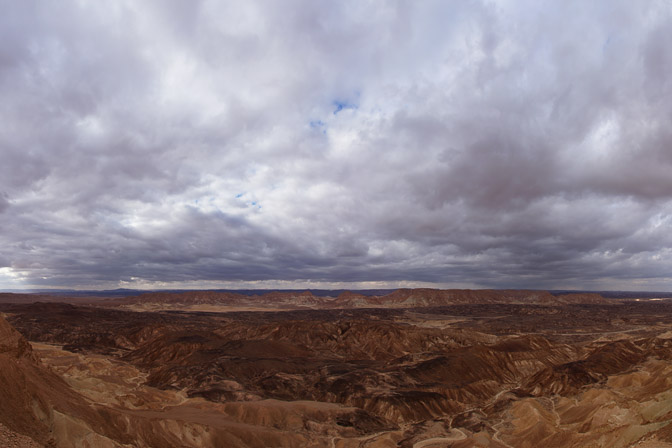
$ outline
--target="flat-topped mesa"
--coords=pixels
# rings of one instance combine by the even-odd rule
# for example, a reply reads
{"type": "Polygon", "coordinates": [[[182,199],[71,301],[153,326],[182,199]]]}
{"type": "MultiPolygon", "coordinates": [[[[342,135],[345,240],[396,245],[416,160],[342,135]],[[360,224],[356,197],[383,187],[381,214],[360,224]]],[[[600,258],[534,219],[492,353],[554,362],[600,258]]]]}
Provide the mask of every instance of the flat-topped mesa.
{"type": "Polygon", "coordinates": [[[598,294],[591,293],[583,294],[568,294],[556,296],[547,291],[521,290],[465,289],[441,289],[419,288],[413,289],[403,288],[383,296],[368,297],[363,295],[347,291],[338,296],[330,305],[335,308],[378,308],[382,307],[401,308],[411,308],[456,305],[489,304],[555,305],[576,304],[612,304],[612,302],[598,294]]]}
{"type": "Polygon", "coordinates": [[[385,295],[374,296],[348,291],[343,292],[336,298],[325,296],[318,296],[309,291],[273,291],[250,295],[233,292],[208,291],[160,292],[145,293],[141,295],[105,301],[105,305],[114,306],[147,307],[151,309],[165,306],[169,308],[205,306],[241,307],[265,307],[287,309],[319,308],[324,309],[381,308],[408,308],[435,307],[456,305],[493,304],[541,305],[554,306],[576,304],[614,304],[597,293],[577,293],[561,295],[555,295],[547,291],[525,290],[481,290],[459,289],[402,288],[385,295]]]}
{"type": "Polygon", "coordinates": [[[9,303],[32,303],[40,301],[43,302],[51,302],[58,301],[58,297],[43,294],[23,293],[0,293],[0,304],[9,303]]]}
{"type": "Polygon", "coordinates": [[[105,305],[115,306],[142,305],[195,306],[203,305],[216,306],[275,306],[292,307],[319,306],[334,300],[330,298],[315,296],[311,291],[275,291],[254,295],[248,295],[235,292],[219,291],[209,291],[162,292],[152,292],[120,299],[106,300],[105,305]]]}
{"type": "Polygon", "coordinates": [[[272,305],[294,305],[298,306],[315,305],[321,305],[328,301],[332,300],[330,299],[316,296],[310,291],[306,290],[301,292],[291,291],[276,291],[270,292],[260,295],[253,296],[247,299],[251,302],[255,302],[272,305]]]}
{"type": "Polygon", "coordinates": [[[351,308],[373,306],[379,305],[378,297],[370,297],[360,294],[349,291],[343,291],[330,305],[336,308],[351,308]]]}
{"type": "Polygon", "coordinates": [[[409,289],[403,288],[383,296],[368,297],[350,292],[342,293],[331,305],[336,308],[389,307],[399,308],[428,307],[473,304],[519,304],[542,305],[584,304],[609,304],[613,303],[598,294],[569,294],[556,296],[547,291],[523,290],[485,290],[451,289],[446,290],[425,288],[409,289]]]}
{"type": "Polygon", "coordinates": [[[597,293],[571,293],[567,294],[559,295],[555,297],[556,301],[565,304],[614,304],[615,301],[607,299],[601,295],[597,293]]]}
{"type": "Polygon", "coordinates": [[[237,304],[248,298],[242,294],[231,292],[209,291],[185,291],[183,292],[152,292],[120,299],[114,299],[107,301],[107,304],[117,304],[122,305],[140,303],[178,304],[191,305],[222,305],[237,304]]]}

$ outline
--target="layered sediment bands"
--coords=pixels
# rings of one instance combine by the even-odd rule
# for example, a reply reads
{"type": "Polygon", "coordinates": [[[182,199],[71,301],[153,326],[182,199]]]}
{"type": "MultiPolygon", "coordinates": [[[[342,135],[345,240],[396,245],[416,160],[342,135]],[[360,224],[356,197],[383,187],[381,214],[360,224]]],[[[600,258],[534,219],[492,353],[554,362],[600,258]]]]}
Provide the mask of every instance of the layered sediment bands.
{"type": "Polygon", "coordinates": [[[528,375],[550,365],[566,362],[577,355],[577,351],[564,343],[554,347],[542,337],[508,337],[491,346],[482,345],[483,335],[477,332],[471,341],[463,330],[425,328],[389,322],[360,321],[316,322],[293,321],[256,325],[229,322],[210,331],[168,331],[128,352],[122,358],[149,371],[147,383],[153,387],[185,390],[188,396],[222,402],[270,398],[286,400],[309,400],[338,403],[359,408],[373,415],[398,423],[430,419],[451,413],[492,396],[508,384],[515,384],[528,375]]]}
{"type": "Polygon", "coordinates": [[[655,338],[633,341],[625,340],[606,343],[594,349],[581,359],[567,363],[551,366],[538,372],[527,380],[523,390],[535,396],[554,395],[566,395],[578,392],[580,388],[588,385],[605,382],[608,377],[632,369],[649,357],[653,356],[669,359],[672,354],[669,343],[656,343],[655,338]]]}
{"type": "Polygon", "coordinates": [[[71,421],[80,421],[86,435],[94,433],[105,425],[103,417],[90,407],[83,398],[69,387],[63,379],[41,364],[28,342],[0,316],[0,383],[0,393],[2,401],[0,408],[0,422],[11,430],[30,437],[42,445],[74,446],[79,439],[76,435],[71,438],[73,443],[58,437],[68,433],[68,428],[72,427],[70,421],[64,421],[60,416],[67,415],[71,421]]]}
{"type": "Polygon", "coordinates": [[[30,437],[38,445],[64,447],[171,447],[178,446],[205,447],[328,446],[328,437],[356,437],[363,433],[391,429],[388,423],[359,409],[311,402],[291,403],[263,401],[217,404],[175,396],[139,384],[132,378],[117,379],[111,373],[137,373],[117,362],[106,361],[103,356],[90,357],[65,351],[57,347],[40,344],[39,351],[49,365],[44,365],[28,342],[4,320],[0,318],[0,391],[2,395],[0,406],[0,424],[7,428],[8,438],[14,433],[30,437]],[[91,398],[105,399],[106,388],[109,396],[104,404],[91,398]],[[161,399],[162,405],[156,406],[156,399],[161,399]]]}
{"type": "Polygon", "coordinates": [[[344,308],[369,307],[375,306],[415,308],[464,304],[522,304],[557,305],[577,303],[606,304],[614,303],[608,301],[598,294],[569,294],[556,296],[546,291],[508,290],[449,290],[427,289],[400,289],[387,295],[370,297],[351,293],[343,293],[334,301],[329,306],[344,308]]]}
{"type": "Polygon", "coordinates": [[[213,311],[220,307],[259,309],[299,309],[303,308],[324,309],[389,308],[410,308],[444,306],[463,304],[534,304],[538,305],[595,304],[611,305],[615,303],[593,293],[554,295],[546,291],[512,290],[445,290],[421,288],[422,289],[400,289],[385,295],[364,295],[346,291],[336,297],[316,296],[309,291],[299,292],[273,292],[256,295],[247,295],[230,292],[194,291],[175,293],[149,293],[138,296],[106,301],[106,305],[137,310],[187,309],[192,310],[213,311]]]}
{"type": "MultiPolygon", "coordinates": [[[[273,300],[296,301],[320,308],[262,312],[146,312],[55,304],[1,305],[14,327],[33,341],[34,347],[8,325],[0,326],[0,359],[11,368],[0,370],[1,383],[17,406],[0,413],[0,423],[23,435],[38,427],[32,437],[39,442],[62,444],[68,434],[82,443],[163,447],[173,446],[404,447],[452,446],[457,447],[625,447],[668,442],[672,429],[672,304],[627,302],[614,307],[592,296],[566,297],[528,292],[500,292],[501,302],[410,308],[401,305],[442,303],[445,294],[431,290],[394,293],[392,308],[324,309],[311,294],[276,294],[273,300]]],[[[345,294],[343,299],[369,302],[376,298],[345,294]]],[[[464,292],[464,297],[478,298],[478,293],[464,292]]]]}

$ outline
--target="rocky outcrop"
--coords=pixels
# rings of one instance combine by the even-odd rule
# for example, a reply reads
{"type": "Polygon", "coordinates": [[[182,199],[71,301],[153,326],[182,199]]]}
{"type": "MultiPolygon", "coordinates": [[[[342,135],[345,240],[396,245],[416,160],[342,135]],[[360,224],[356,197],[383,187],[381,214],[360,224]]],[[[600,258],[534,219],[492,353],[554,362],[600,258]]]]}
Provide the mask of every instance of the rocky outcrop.
{"type": "MultiPolygon", "coordinates": [[[[43,445],[168,447],[357,446],[429,446],[448,443],[457,446],[631,446],[645,436],[667,441],[672,410],[672,304],[632,302],[617,306],[606,305],[595,296],[553,296],[506,290],[495,300],[489,293],[401,290],[390,296],[395,306],[295,309],[260,312],[141,312],[50,303],[1,307],[20,334],[4,321],[0,321],[0,423],[16,433],[27,434],[43,445]],[[22,334],[32,339],[62,345],[29,344],[22,334]],[[59,352],[45,369],[50,350],[59,352]],[[437,305],[446,300],[464,301],[455,305],[437,305]],[[414,300],[418,308],[406,309],[414,300]],[[493,299],[495,303],[471,303],[493,299]]],[[[346,292],[334,300],[375,302],[381,299],[346,292]]],[[[286,297],[310,304],[315,296],[301,292],[286,297]]]]}

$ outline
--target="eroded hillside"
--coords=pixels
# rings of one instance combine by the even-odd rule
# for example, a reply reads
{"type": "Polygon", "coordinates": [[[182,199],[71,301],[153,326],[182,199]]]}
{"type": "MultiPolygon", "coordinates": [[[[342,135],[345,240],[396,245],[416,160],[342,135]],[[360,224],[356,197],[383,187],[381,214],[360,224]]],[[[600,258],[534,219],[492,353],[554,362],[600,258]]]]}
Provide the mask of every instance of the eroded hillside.
{"type": "Polygon", "coordinates": [[[323,308],[265,312],[144,312],[56,303],[2,304],[7,320],[21,332],[5,329],[13,348],[0,356],[11,356],[15,378],[4,369],[4,384],[27,383],[11,400],[22,405],[0,414],[0,423],[45,445],[82,446],[87,437],[99,437],[111,446],[214,446],[435,447],[587,447],[667,446],[672,437],[672,305],[665,302],[626,302],[614,306],[594,297],[554,299],[550,302],[526,303],[511,293],[505,303],[457,304],[431,307],[323,308]],[[55,420],[77,421],[77,431],[62,432],[55,420]],[[46,392],[34,396],[38,407],[31,405],[32,390],[46,392]]]}

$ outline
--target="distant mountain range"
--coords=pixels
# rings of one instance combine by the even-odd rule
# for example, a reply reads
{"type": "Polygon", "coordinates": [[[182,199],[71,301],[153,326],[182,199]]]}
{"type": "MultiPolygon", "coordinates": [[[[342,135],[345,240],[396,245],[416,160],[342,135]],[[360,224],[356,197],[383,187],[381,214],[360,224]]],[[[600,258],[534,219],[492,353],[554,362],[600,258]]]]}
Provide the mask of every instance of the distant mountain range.
{"type": "MultiPolygon", "coordinates": [[[[112,298],[137,296],[149,293],[181,293],[198,291],[193,289],[170,289],[144,290],[119,288],[111,290],[76,290],[54,289],[0,289],[0,292],[40,294],[69,297],[89,297],[112,298]]],[[[392,293],[398,289],[366,289],[360,290],[344,289],[218,289],[208,289],[203,292],[234,293],[249,296],[261,295],[273,292],[294,293],[309,292],[318,297],[337,297],[346,291],[369,297],[384,296],[392,293]]],[[[578,290],[549,290],[552,295],[581,294],[589,294],[594,293],[599,294],[605,298],[619,299],[628,298],[672,298],[672,292],[630,291],[600,291],[578,290]]]]}
{"type": "MultiPolygon", "coordinates": [[[[72,297],[122,297],[137,296],[148,293],[182,293],[196,291],[195,289],[173,289],[143,290],[119,288],[112,290],[75,290],[53,289],[0,289],[0,292],[17,293],[43,294],[72,297]]],[[[261,295],[272,292],[300,293],[307,291],[311,292],[313,295],[323,297],[336,297],[342,293],[347,291],[367,296],[379,296],[386,295],[395,291],[397,289],[370,289],[360,290],[338,289],[334,290],[322,289],[209,289],[201,291],[228,293],[234,293],[248,296],[261,295]]]]}

